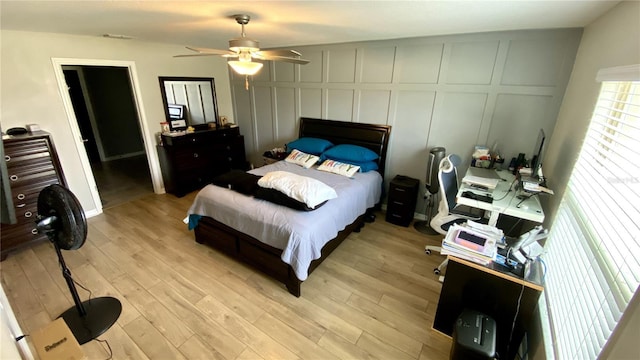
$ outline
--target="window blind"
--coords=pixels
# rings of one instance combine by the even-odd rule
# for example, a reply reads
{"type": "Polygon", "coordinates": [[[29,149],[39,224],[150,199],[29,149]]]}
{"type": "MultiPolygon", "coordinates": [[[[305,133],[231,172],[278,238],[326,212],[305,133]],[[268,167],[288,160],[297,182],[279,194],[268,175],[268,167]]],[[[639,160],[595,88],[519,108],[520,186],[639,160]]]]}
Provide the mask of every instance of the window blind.
{"type": "Polygon", "coordinates": [[[604,81],[589,128],[549,235],[543,259],[550,269],[546,278],[545,293],[552,330],[555,339],[554,348],[558,359],[596,359],[600,353],[640,283],[640,81],[604,81]]]}

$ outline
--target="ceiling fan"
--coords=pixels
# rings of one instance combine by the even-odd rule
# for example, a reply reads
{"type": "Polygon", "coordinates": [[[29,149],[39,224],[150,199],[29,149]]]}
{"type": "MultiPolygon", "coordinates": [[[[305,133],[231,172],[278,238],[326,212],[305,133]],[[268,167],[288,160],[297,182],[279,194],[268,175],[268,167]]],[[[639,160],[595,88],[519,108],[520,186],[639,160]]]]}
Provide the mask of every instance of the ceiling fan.
{"type": "Polygon", "coordinates": [[[248,76],[256,74],[264,65],[260,62],[254,62],[253,59],[262,60],[280,61],[303,65],[307,64],[311,61],[301,58],[301,53],[294,50],[260,50],[258,41],[246,37],[245,30],[245,26],[250,22],[250,16],[245,14],[232,15],[238,24],[242,26],[241,37],[229,40],[229,50],[214,49],[195,47],[185,47],[188,49],[197,52],[197,54],[175,55],[175,57],[206,56],[217,55],[231,59],[238,59],[227,62],[235,72],[241,75],[245,75],[245,85],[248,90],[248,76]]]}

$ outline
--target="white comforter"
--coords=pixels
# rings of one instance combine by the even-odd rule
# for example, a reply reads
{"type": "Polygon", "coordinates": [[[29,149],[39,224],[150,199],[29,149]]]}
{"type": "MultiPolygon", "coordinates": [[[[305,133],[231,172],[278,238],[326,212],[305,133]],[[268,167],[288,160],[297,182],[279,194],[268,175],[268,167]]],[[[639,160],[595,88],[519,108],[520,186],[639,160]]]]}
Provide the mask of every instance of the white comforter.
{"type": "Polygon", "coordinates": [[[316,170],[315,168],[305,169],[299,166],[282,161],[255,169],[249,172],[258,175],[263,175],[270,171],[282,170],[317,179],[335,189],[339,197],[328,201],[320,208],[309,212],[299,211],[258,199],[224,188],[212,185],[205,186],[198,194],[188,212],[189,215],[196,214],[210,217],[241,232],[251,236],[269,245],[283,250],[281,259],[292,266],[298,279],[302,281],[307,279],[310,262],[321,257],[321,250],[324,245],[369,208],[374,206],[380,198],[382,187],[382,178],[378,172],[357,173],[351,178],[316,170]]]}

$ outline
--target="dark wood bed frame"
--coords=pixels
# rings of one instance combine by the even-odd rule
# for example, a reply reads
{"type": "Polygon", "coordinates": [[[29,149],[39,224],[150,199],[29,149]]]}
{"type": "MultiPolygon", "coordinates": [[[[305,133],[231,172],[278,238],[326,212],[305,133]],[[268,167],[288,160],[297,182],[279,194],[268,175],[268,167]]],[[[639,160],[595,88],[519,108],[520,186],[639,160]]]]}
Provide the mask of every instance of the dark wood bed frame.
{"type": "MultiPolygon", "coordinates": [[[[196,242],[209,245],[268,274],[284,284],[290,293],[297,297],[301,295],[301,281],[296,277],[292,267],[281,260],[282,250],[270,246],[254,238],[217,221],[209,217],[202,217],[194,230],[196,242]]],[[[378,159],[379,171],[384,176],[387,150],[391,127],[387,125],[379,125],[306,118],[300,118],[299,137],[312,137],[326,139],[337,145],[345,143],[359,145],[373,150],[381,157],[378,159]]],[[[352,232],[359,232],[366,221],[372,222],[374,218],[373,211],[381,205],[379,200],[378,204],[361,215],[324,246],[321,252],[321,258],[312,261],[308,270],[309,275],[352,232]]]]}

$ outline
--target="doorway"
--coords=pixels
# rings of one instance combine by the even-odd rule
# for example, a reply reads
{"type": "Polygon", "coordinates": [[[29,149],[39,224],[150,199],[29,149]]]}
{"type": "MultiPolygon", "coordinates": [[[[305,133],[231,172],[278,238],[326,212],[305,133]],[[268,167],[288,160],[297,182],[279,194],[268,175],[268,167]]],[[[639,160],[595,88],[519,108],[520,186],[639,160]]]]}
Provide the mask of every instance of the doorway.
{"type": "Polygon", "coordinates": [[[80,133],[103,208],[113,207],[154,192],[148,161],[130,79],[128,67],[108,66],[63,65],[62,69],[80,133]]]}

